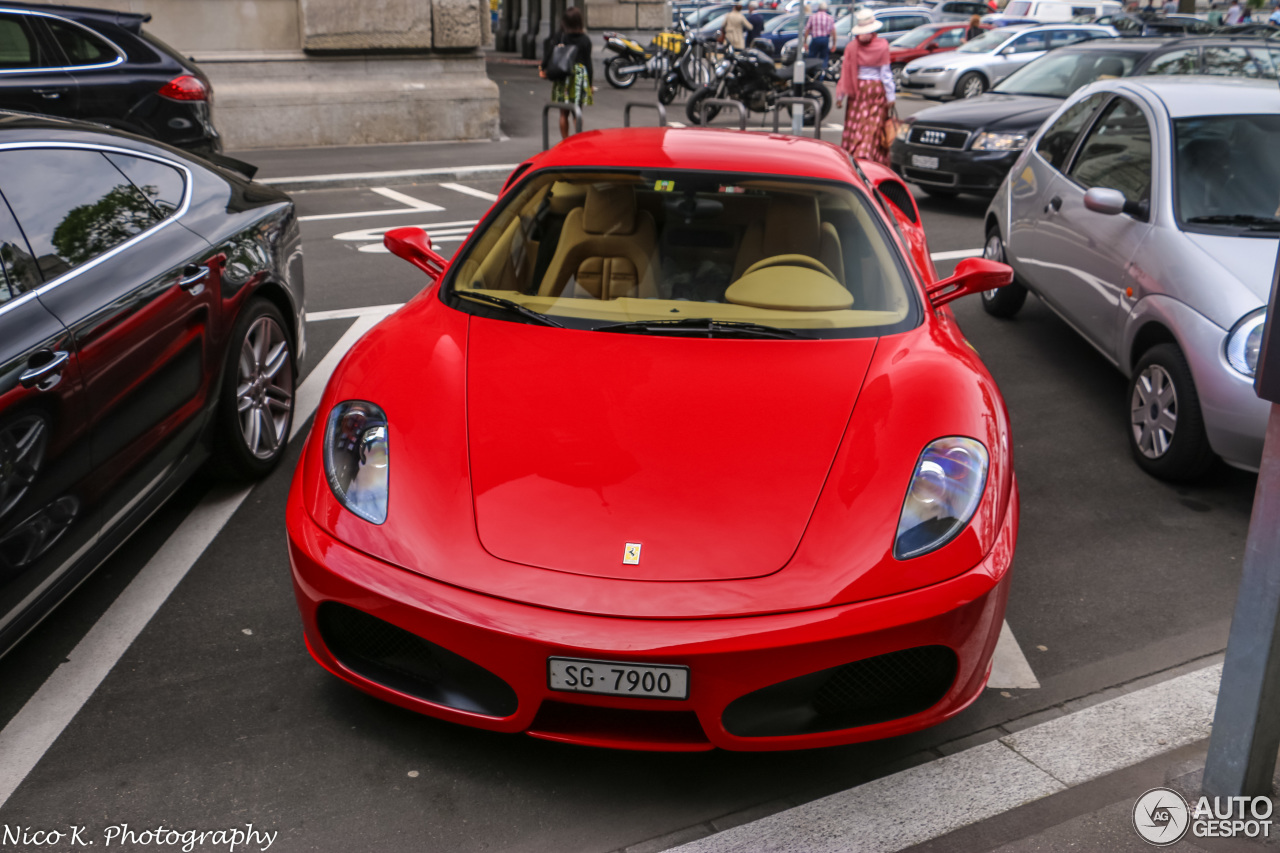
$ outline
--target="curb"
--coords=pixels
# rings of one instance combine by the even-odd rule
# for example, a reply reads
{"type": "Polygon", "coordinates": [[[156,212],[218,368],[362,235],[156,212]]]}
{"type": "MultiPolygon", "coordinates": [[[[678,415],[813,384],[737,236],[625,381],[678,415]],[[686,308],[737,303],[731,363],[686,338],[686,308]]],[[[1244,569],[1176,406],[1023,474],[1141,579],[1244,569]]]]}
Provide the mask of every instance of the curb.
{"type": "Polygon", "coordinates": [[[626,848],[618,853],[665,850],[692,853],[894,853],[934,839],[1207,738],[1210,733],[1222,667],[1215,663],[1098,703],[841,792],[757,818],[770,804],[743,813],[744,821],[731,815],[626,848]]]}
{"type": "Polygon", "coordinates": [[[464,167],[456,167],[302,176],[262,179],[257,182],[288,192],[303,190],[402,185],[423,182],[444,182],[483,178],[505,177],[519,164],[495,164],[464,167]]]}

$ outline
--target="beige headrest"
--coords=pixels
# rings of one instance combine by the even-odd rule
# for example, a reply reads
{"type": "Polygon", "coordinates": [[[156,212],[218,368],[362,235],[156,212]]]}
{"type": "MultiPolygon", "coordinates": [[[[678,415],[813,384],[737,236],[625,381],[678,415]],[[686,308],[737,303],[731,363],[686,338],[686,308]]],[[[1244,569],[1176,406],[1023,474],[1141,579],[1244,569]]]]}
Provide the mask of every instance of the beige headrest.
{"type": "Polygon", "coordinates": [[[589,257],[583,261],[578,270],[576,278],[579,285],[596,298],[609,299],[636,295],[637,285],[637,276],[635,265],[626,257],[589,257]]]}
{"type": "Polygon", "coordinates": [[[572,209],[583,204],[588,188],[584,185],[558,181],[551,186],[550,205],[550,210],[557,215],[566,215],[572,209]]]}
{"type": "Polygon", "coordinates": [[[583,228],[587,233],[598,235],[621,234],[630,234],[635,230],[636,212],[634,189],[631,185],[591,185],[587,189],[583,215],[583,228]]]}
{"type": "Polygon", "coordinates": [[[820,228],[817,202],[814,197],[776,193],[770,199],[766,217],[763,251],[763,257],[784,254],[799,254],[817,256],[820,248],[820,228]]]}

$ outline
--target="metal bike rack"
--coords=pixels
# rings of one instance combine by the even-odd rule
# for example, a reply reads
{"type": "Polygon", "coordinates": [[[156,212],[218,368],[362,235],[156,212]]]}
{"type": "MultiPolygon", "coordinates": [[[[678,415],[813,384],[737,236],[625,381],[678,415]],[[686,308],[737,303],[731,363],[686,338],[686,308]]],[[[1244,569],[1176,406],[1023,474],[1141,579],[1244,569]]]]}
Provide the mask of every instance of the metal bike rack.
{"type": "Polygon", "coordinates": [[[739,129],[745,131],[747,127],[748,111],[747,106],[739,101],[729,99],[709,98],[702,101],[699,107],[700,124],[706,127],[708,123],[707,112],[708,106],[729,107],[735,107],[739,114],[739,129]]]}
{"type": "Polygon", "coordinates": [[[821,140],[821,126],[822,122],[821,103],[818,99],[814,98],[791,96],[784,96],[776,99],[773,115],[773,132],[778,134],[781,111],[785,105],[800,105],[804,107],[813,107],[815,118],[813,129],[813,137],[821,140]]]}
{"type": "Polygon", "coordinates": [[[582,133],[583,122],[581,108],[575,104],[555,102],[549,102],[542,108],[542,149],[546,150],[550,147],[549,134],[549,112],[554,109],[572,115],[575,121],[575,133],[582,133]]]}
{"type": "Polygon", "coordinates": [[[625,103],[624,110],[624,127],[631,127],[630,115],[633,108],[654,109],[658,112],[659,126],[666,127],[667,123],[666,108],[661,102],[637,102],[634,101],[625,103]]]}

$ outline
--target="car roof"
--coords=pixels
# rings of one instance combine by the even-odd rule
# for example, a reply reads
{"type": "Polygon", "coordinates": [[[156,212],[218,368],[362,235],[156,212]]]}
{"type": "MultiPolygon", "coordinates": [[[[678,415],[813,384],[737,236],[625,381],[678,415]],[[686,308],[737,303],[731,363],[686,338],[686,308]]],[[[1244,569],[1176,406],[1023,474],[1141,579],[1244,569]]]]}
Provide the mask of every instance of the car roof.
{"type": "Polygon", "coordinates": [[[1171,118],[1179,118],[1216,115],[1271,114],[1280,113],[1280,89],[1274,80],[1212,76],[1183,75],[1124,77],[1120,88],[1149,95],[1162,102],[1171,118]]]}
{"type": "Polygon", "coordinates": [[[142,25],[152,19],[151,13],[136,13],[97,8],[17,2],[4,2],[0,0],[0,7],[10,10],[35,12],[61,16],[81,22],[90,21],[98,21],[114,24],[135,33],[139,33],[142,25]]]}
{"type": "Polygon", "coordinates": [[[645,127],[595,130],[572,135],[554,147],[532,158],[532,168],[600,167],[607,168],[726,171],[808,177],[849,183],[853,177],[847,155],[837,145],[809,138],[769,134],[745,133],[732,129],[645,127]]]}
{"type": "Polygon", "coordinates": [[[1068,45],[1057,50],[1064,52],[1074,52],[1082,50],[1105,50],[1149,52],[1172,46],[1217,46],[1237,44],[1264,46],[1267,42],[1264,38],[1249,36],[1178,36],[1148,36],[1133,38],[1118,38],[1095,40],[1068,45]]]}

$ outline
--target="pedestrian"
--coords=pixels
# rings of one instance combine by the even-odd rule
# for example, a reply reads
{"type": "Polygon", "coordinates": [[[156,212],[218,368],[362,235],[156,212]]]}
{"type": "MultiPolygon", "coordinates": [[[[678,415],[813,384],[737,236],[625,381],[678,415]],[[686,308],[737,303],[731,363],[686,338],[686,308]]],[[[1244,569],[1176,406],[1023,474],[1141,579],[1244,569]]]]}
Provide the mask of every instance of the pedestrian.
{"type": "Polygon", "coordinates": [[[1220,27],[1223,23],[1224,15],[1218,2],[1212,2],[1207,17],[1208,24],[1212,27],[1220,27]]]}
{"type": "Polygon", "coordinates": [[[735,3],[726,17],[723,27],[725,40],[737,50],[742,50],[746,45],[746,35],[751,26],[746,17],[742,12],[741,3],[735,3]]]}
{"type": "Polygon", "coordinates": [[[1226,26],[1232,26],[1237,25],[1242,22],[1243,12],[1239,0],[1232,0],[1224,18],[1226,26]]]}
{"type": "Polygon", "coordinates": [[[890,65],[890,47],[886,40],[875,33],[883,26],[870,9],[862,8],[856,11],[849,43],[845,49],[840,77],[837,87],[837,106],[847,106],[840,145],[854,158],[875,161],[887,166],[891,164],[883,142],[883,132],[896,96],[893,76],[890,65]]]}
{"type": "MultiPolygon", "coordinates": [[[[568,7],[562,15],[561,29],[549,42],[539,72],[541,78],[547,78],[547,69],[556,46],[561,44],[574,46],[577,50],[573,65],[567,77],[553,82],[551,101],[561,103],[571,103],[581,107],[593,105],[591,41],[584,31],[582,12],[576,7],[568,7]]],[[[561,110],[559,123],[562,140],[569,135],[569,114],[561,110]]]]}
{"type": "Polygon", "coordinates": [[[750,46],[756,39],[761,37],[765,23],[765,18],[759,11],[759,4],[758,0],[751,0],[748,4],[748,11],[746,18],[751,27],[750,32],[747,37],[747,45],[750,46]]]}
{"type": "Polygon", "coordinates": [[[1177,13],[1179,5],[1178,0],[1166,0],[1163,7],[1163,14],[1167,16],[1177,13]]]}
{"type": "Polygon", "coordinates": [[[816,4],[816,10],[808,18],[802,38],[808,37],[808,57],[821,59],[823,71],[828,67],[830,52],[830,42],[835,26],[835,20],[827,11],[828,5],[826,0],[821,0],[816,4]]]}
{"type": "Polygon", "coordinates": [[[1269,17],[1268,19],[1268,23],[1273,26],[1280,26],[1280,6],[1277,6],[1269,17]]]}
{"type": "Polygon", "coordinates": [[[978,37],[985,32],[981,25],[981,17],[976,14],[971,16],[963,38],[966,42],[978,37]]]}

